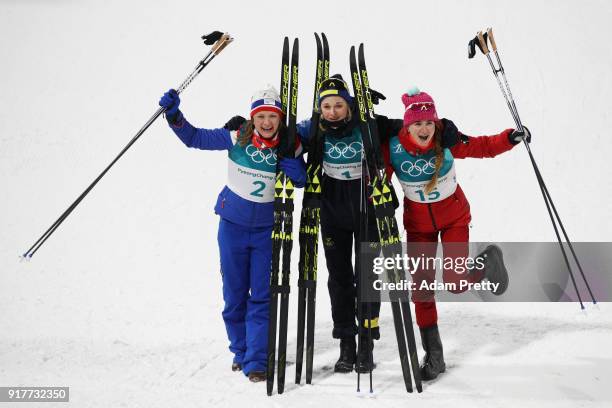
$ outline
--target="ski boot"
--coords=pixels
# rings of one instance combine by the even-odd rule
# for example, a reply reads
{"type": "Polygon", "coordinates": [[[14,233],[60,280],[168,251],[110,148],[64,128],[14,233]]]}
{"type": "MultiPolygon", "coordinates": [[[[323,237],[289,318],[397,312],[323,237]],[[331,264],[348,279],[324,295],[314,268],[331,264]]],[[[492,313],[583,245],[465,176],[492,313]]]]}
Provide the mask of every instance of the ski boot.
{"type": "Polygon", "coordinates": [[[362,374],[368,373],[376,367],[373,361],[373,352],[374,344],[373,340],[369,340],[367,336],[360,337],[361,344],[361,348],[362,349],[358,350],[357,361],[355,365],[355,371],[362,374]]]}
{"type": "Polygon", "coordinates": [[[420,331],[423,349],[424,349],[426,354],[420,367],[421,380],[426,381],[432,380],[438,377],[438,375],[444,372],[446,368],[443,355],[443,349],[437,325],[436,325],[425,328],[421,328],[420,331]]]}
{"type": "Polygon", "coordinates": [[[255,383],[265,381],[267,380],[266,373],[265,371],[251,371],[248,375],[249,382],[250,381],[255,383]]]}
{"type": "Polygon", "coordinates": [[[356,358],[356,344],[355,337],[349,337],[347,338],[342,338],[340,342],[340,356],[335,364],[334,368],[334,372],[341,373],[352,373],[356,358]]]}
{"type": "Polygon", "coordinates": [[[509,279],[507,270],[504,264],[502,250],[496,245],[489,245],[483,252],[478,255],[479,259],[481,256],[484,260],[484,274],[483,278],[486,278],[490,283],[499,284],[496,290],[492,290],[493,295],[500,295],[504,293],[508,286],[509,279]]]}

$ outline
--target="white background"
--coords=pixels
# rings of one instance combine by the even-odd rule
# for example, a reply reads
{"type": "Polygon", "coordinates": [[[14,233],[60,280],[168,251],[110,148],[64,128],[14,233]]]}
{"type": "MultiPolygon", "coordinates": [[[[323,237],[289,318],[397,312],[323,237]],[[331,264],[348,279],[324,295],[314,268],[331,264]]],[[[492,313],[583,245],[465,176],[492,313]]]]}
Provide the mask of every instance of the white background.
{"type": "MultiPolygon", "coordinates": [[[[17,259],[99,173],[109,163],[155,110],[162,92],[178,85],[208,51],[198,37],[213,30],[229,31],[236,39],[183,94],[181,108],[190,121],[200,127],[221,127],[233,114],[247,115],[251,93],[269,83],[278,86],[281,42],[284,35],[301,38],[300,119],[310,116],[314,73],[314,31],[325,31],[331,43],[331,71],[348,76],[349,45],[365,42],[371,85],[388,97],[377,111],[395,118],[404,114],[400,95],[413,84],[435,97],[439,115],[452,119],[465,134],[495,134],[514,124],[484,56],[468,61],[465,46],[477,30],[492,26],[521,116],[533,133],[532,149],[567,230],[574,241],[607,241],[612,230],[608,157],[612,142],[609,134],[612,52],[609,46],[612,5],[607,1],[518,1],[499,3],[487,1],[370,2],[350,1],[279,2],[53,1],[5,1],[0,1],[0,189],[0,385],[70,385],[73,406],[219,406],[285,404],[308,406],[324,403],[392,406],[417,399],[431,406],[454,404],[516,406],[594,406],[610,404],[612,395],[601,383],[610,373],[611,352],[603,347],[612,329],[607,303],[582,315],[575,304],[441,304],[440,324],[449,372],[420,395],[404,395],[389,310],[385,304],[382,314],[383,336],[376,349],[375,402],[354,393],[355,376],[331,375],[338,348],[332,338],[324,259],[320,265],[314,388],[289,386],[285,395],[267,399],[263,386],[250,384],[241,375],[229,372],[230,356],[220,314],[222,307],[214,202],[226,179],[226,154],[187,150],[161,120],[155,123],[72,214],[28,264],[17,259]]],[[[472,241],[554,241],[555,237],[523,146],[493,160],[465,160],[457,163],[458,179],[471,203],[473,218],[472,241]]],[[[289,360],[293,359],[295,329],[291,318],[289,360]]]]}

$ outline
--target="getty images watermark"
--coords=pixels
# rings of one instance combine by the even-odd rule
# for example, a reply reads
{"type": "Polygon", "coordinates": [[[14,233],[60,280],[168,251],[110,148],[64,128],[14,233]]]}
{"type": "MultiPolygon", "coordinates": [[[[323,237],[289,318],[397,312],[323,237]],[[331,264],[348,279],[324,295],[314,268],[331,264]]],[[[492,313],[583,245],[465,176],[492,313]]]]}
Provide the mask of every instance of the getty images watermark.
{"type": "Polygon", "coordinates": [[[499,291],[500,283],[495,283],[487,280],[473,281],[468,278],[451,281],[440,281],[436,279],[423,279],[419,281],[403,278],[393,281],[386,281],[382,275],[386,270],[402,270],[407,274],[413,275],[421,271],[443,270],[452,271],[458,275],[475,275],[479,272],[484,273],[485,267],[485,257],[479,256],[474,258],[470,257],[436,257],[421,255],[417,257],[413,257],[406,254],[398,254],[392,257],[374,257],[372,272],[381,277],[372,282],[373,289],[379,291],[446,291],[457,293],[469,290],[479,290],[495,292],[499,291]]]}
{"type": "Polygon", "coordinates": [[[558,242],[478,242],[464,243],[399,242],[383,249],[377,242],[367,242],[360,246],[357,280],[362,302],[392,301],[397,298],[424,301],[477,302],[579,302],[579,292],[583,300],[612,301],[612,242],[576,242],[571,249],[564,243],[565,254],[574,251],[580,260],[581,268],[570,262],[572,273],[568,267],[558,242]],[[583,275],[590,283],[593,296],[585,285],[583,275]],[[500,250],[490,251],[493,246],[500,250]]]}

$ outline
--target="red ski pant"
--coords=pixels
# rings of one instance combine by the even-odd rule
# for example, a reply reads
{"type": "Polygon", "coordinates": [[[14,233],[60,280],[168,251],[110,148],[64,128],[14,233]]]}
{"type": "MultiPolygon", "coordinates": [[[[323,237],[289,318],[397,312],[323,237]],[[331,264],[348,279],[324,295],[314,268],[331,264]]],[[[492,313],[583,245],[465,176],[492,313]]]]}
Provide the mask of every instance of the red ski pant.
{"type": "MultiPolygon", "coordinates": [[[[469,254],[469,229],[467,225],[444,228],[439,231],[425,232],[407,231],[407,254],[412,257],[435,258],[439,239],[442,243],[443,249],[442,259],[446,260],[450,258],[453,260],[453,265],[465,265],[460,258],[467,258],[469,254]]],[[[415,270],[412,277],[416,288],[411,295],[414,303],[417,323],[420,328],[425,328],[437,324],[437,312],[434,291],[429,289],[419,289],[424,280],[428,285],[435,281],[436,270],[434,265],[430,265],[415,270]]],[[[455,283],[457,289],[452,293],[460,293],[467,289],[459,289],[461,280],[477,281],[481,278],[473,274],[466,273],[465,269],[443,268],[443,283],[455,283]]]]}

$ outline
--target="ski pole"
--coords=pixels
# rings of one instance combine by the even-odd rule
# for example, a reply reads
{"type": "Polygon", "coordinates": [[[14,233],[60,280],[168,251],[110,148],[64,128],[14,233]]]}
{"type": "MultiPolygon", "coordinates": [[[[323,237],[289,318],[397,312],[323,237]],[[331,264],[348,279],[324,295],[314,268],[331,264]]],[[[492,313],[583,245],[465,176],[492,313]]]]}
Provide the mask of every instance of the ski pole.
{"type": "MultiPolygon", "coordinates": [[[[504,87],[499,77],[500,72],[508,89],[508,84],[494,38],[491,41],[492,29],[489,28],[486,33],[478,32],[476,38],[480,49],[486,56],[493,71],[495,77],[513,118],[518,129],[523,131],[522,123],[511,94],[511,92],[504,87]],[[496,57],[499,62],[499,67],[496,67],[490,55],[490,51],[487,45],[487,41],[490,41],[496,57]]],[[[552,213],[551,208],[554,204],[547,193],[548,191],[532,153],[529,145],[525,139],[524,143],[528,151],[530,158],[550,218],[565,262],[573,285],[577,295],[581,308],[585,309],[571,268],[557,227],[557,222],[560,223],[560,219],[555,220],[552,213]]],[[[567,235],[565,240],[569,241],[567,235]]]]}
{"type": "MultiPolygon", "coordinates": [[[[546,196],[554,213],[558,223],[567,242],[571,252],[580,272],[586,287],[594,304],[597,304],[585,275],[585,274],[562,222],[543,179],[530,148],[529,144],[525,140],[524,143],[527,149],[533,166],[540,183],[542,191],[546,196]]],[[[500,67],[500,71],[506,87],[512,107],[518,120],[519,129],[522,130],[523,128],[507,79],[497,48],[492,28],[488,28],[487,32],[487,36],[500,67]]],[[[561,247],[563,255],[567,264],[569,265],[569,261],[567,259],[567,255],[563,247],[561,247]]],[[[575,287],[576,285],[573,273],[570,272],[570,276],[575,287]]],[[[561,241],[557,228],[555,226],[555,231],[559,241],[561,241]]],[[[579,295],[578,298],[581,300],[579,295]]]]}
{"type": "MultiPolygon", "coordinates": [[[[475,54],[475,44],[487,58],[489,62],[508,107],[517,127],[518,130],[523,131],[524,129],[504,70],[494,37],[492,28],[488,28],[486,33],[478,32],[476,37],[468,43],[468,57],[472,59],[475,54]],[[497,60],[498,66],[495,65],[490,55],[490,51],[487,42],[491,42],[491,48],[497,60]],[[501,73],[504,84],[502,84],[498,74],[501,73]]],[[[587,279],[579,260],[550,195],[543,178],[527,140],[523,139],[524,146],[525,145],[549,214],[565,262],[574,288],[576,292],[581,308],[584,309],[584,307],[570,263],[560,235],[558,229],[557,224],[559,224],[565,239],[581,274],[582,278],[594,304],[597,304],[587,279]]]]}
{"type": "MultiPolygon", "coordinates": [[[[113,160],[57,219],[38,239],[22,256],[23,259],[30,259],[71,213],[111,168],[140,137],[161,114],[165,112],[166,108],[160,107],[147,121],[137,133],[113,160]]],[[[212,45],[211,49],[205,57],[201,60],[193,71],[181,84],[177,89],[178,94],[185,90],[189,85],[200,73],[233,39],[228,33],[223,34],[217,31],[202,37],[206,45],[212,45]]]]}

